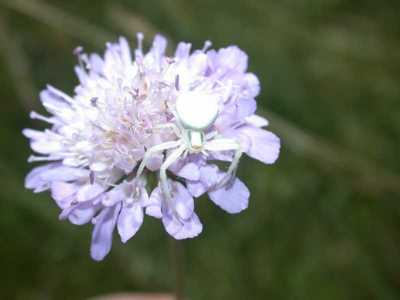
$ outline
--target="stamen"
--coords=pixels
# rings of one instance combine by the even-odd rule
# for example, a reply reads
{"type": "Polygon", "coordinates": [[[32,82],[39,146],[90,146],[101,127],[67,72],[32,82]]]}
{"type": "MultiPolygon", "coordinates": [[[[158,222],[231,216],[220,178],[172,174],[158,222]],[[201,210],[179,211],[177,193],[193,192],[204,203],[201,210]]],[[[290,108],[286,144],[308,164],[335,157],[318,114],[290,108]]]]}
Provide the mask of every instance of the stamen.
{"type": "Polygon", "coordinates": [[[90,99],[91,104],[93,107],[97,107],[97,103],[98,97],[94,97],[90,99]]]}
{"type": "Polygon", "coordinates": [[[91,185],[93,185],[95,180],[95,175],[93,171],[92,170],[89,174],[89,180],[91,185]]]}
{"type": "Polygon", "coordinates": [[[57,123],[54,118],[52,118],[46,117],[34,111],[33,110],[30,114],[30,118],[32,119],[36,119],[39,120],[44,121],[51,124],[55,124],[57,123]]]}
{"type": "Polygon", "coordinates": [[[137,88],[132,88],[134,89],[130,92],[131,94],[135,99],[138,98],[139,94],[139,89],[137,88]]]}
{"type": "Polygon", "coordinates": [[[88,57],[89,56],[85,53],[83,53],[83,49],[84,50],[82,46],[78,46],[80,47],[76,47],[73,52],[74,55],[77,56],[78,61],[79,65],[82,69],[86,69],[88,70],[90,69],[90,65],[88,57]]]}
{"type": "Polygon", "coordinates": [[[63,92],[48,84],[46,86],[47,90],[56,96],[63,101],[64,101],[68,103],[72,103],[73,101],[73,99],[69,96],[63,92]]]}
{"type": "Polygon", "coordinates": [[[52,158],[48,156],[39,156],[31,155],[30,157],[29,155],[28,161],[29,163],[33,162],[48,161],[56,161],[61,159],[59,158],[52,158]]]}
{"type": "Polygon", "coordinates": [[[178,92],[180,90],[180,86],[179,75],[178,73],[175,78],[175,88],[178,92]]]}
{"type": "Polygon", "coordinates": [[[79,56],[83,51],[83,47],[81,46],[76,47],[73,51],[73,54],[77,56],[79,56]]]}
{"type": "Polygon", "coordinates": [[[136,58],[136,62],[138,69],[138,73],[140,81],[141,80],[144,78],[145,74],[145,72],[143,62],[143,58],[140,53],[138,57],[136,52],[135,51],[136,58]]]}
{"type": "Polygon", "coordinates": [[[194,90],[202,84],[202,81],[200,80],[196,80],[198,81],[195,81],[190,85],[189,90],[192,91],[194,90]]]}
{"type": "Polygon", "coordinates": [[[165,57],[165,62],[166,60],[167,64],[171,65],[171,64],[175,63],[175,58],[171,57],[165,57]]]}
{"type": "Polygon", "coordinates": [[[201,51],[204,52],[205,52],[212,46],[212,42],[208,40],[206,40],[203,47],[201,51]]]}
{"type": "Polygon", "coordinates": [[[144,37],[143,33],[139,32],[138,34],[137,32],[137,49],[135,49],[135,55],[136,59],[143,56],[143,41],[144,37]]]}
{"type": "Polygon", "coordinates": [[[127,197],[125,201],[126,201],[127,204],[131,204],[135,202],[135,200],[139,199],[141,192],[140,188],[136,185],[137,181],[136,180],[133,184],[135,185],[132,190],[129,196],[130,197],[127,197]]]}

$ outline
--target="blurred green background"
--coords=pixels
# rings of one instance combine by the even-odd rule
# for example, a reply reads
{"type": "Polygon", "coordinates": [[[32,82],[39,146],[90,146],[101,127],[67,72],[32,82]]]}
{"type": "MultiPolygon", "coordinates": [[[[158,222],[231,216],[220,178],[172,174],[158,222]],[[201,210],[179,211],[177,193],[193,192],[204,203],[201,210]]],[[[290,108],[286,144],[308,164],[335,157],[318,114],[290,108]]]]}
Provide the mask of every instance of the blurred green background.
{"type": "Polygon", "coordinates": [[[121,291],[170,291],[174,281],[167,238],[159,221],[148,217],[136,237],[123,246],[116,237],[110,255],[101,263],[92,262],[89,255],[91,225],[79,227],[58,220],[58,210],[48,194],[33,194],[23,188],[24,176],[32,166],[25,162],[30,152],[27,141],[21,134],[22,128],[43,126],[28,119],[29,109],[44,110],[39,106],[38,93],[48,82],[71,94],[77,82],[72,69],[76,61],[71,51],[80,44],[88,51],[102,52],[106,41],[115,40],[120,34],[128,37],[134,46],[136,31],[144,31],[149,42],[156,31],[170,37],[173,46],[180,40],[190,41],[199,48],[207,38],[212,40],[216,48],[236,43],[250,55],[250,70],[258,75],[262,84],[262,94],[258,97],[260,112],[270,120],[272,130],[282,138],[282,150],[278,164],[269,167],[244,157],[239,173],[252,192],[250,207],[240,215],[227,215],[204,197],[197,202],[197,209],[206,228],[198,239],[185,241],[185,294],[189,299],[400,299],[400,294],[400,34],[400,1],[321,0],[273,1],[251,0],[214,0],[64,1],[0,0],[0,299],[84,299],[100,294],[121,291]]]}

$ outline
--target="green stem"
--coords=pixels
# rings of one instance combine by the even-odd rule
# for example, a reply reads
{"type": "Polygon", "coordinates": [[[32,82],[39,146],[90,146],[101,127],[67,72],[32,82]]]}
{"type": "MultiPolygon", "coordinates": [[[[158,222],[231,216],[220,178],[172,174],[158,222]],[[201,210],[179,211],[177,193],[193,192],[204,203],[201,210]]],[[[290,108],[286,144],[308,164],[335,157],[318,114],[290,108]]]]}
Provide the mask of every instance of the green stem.
{"type": "Polygon", "coordinates": [[[173,270],[175,274],[175,292],[174,290],[175,298],[177,300],[183,300],[184,298],[184,266],[183,247],[182,242],[174,239],[170,237],[170,248],[171,262],[173,270]]]}

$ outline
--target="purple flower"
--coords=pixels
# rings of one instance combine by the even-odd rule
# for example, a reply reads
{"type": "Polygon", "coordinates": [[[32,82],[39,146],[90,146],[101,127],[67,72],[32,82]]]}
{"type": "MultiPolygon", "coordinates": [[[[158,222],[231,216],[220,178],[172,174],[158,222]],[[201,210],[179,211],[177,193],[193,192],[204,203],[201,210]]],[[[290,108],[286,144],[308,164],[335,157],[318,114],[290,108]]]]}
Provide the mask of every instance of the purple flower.
{"type": "Polygon", "coordinates": [[[197,164],[190,162],[184,165],[179,169],[175,169],[174,173],[178,175],[184,170],[190,168],[197,169],[191,174],[199,174],[196,176],[186,177],[186,185],[189,192],[192,196],[197,198],[207,192],[210,198],[214,203],[227,212],[233,214],[238,213],[247,208],[250,194],[249,191],[243,182],[237,178],[233,178],[230,183],[219,188],[215,188],[218,183],[225,175],[215,164],[208,164],[204,161],[200,162],[198,160],[197,164]]]}
{"type": "Polygon", "coordinates": [[[257,106],[255,98],[259,93],[260,85],[256,75],[247,72],[247,55],[236,46],[215,50],[208,50],[212,43],[206,42],[203,49],[191,52],[191,44],[180,42],[173,57],[165,55],[167,40],[157,34],[149,51],[145,53],[142,46],[143,35],[138,33],[138,44],[133,56],[127,42],[123,37],[115,44],[109,43],[103,58],[96,54],[85,54],[80,47],[75,51],[80,63],[75,69],[79,82],[72,97],[49,85],[40,95],[40,99],[50,116],[32,112],[31,117],[48,123],[51,127],[43,131],[26,129],[22,132],[30,141],[31,148],[36,154],[29,158],[29,162],[45,162],[43,166],[35,167],[26,177],[25,186],[35,192],[50,190],[53,199],[61,209],[60,218],[76,225],[93,223],[91,255],[94,260],[101,260],[110,252],[114,230],[120,235],[121,240],[124,244],[137,233],[143,222],[145,214],[161,219],[166,231],[176,239],[193,238],[202,232],[202,225],[195,211],[195,198],[207,193],[211,201],[229,213],[238,213],[248,207],[250,193],[245,184],[235,176],[242,152],[266,164],[273,164],[279,156],[280,142],[278,136],[262,128],[268,125],[267,120],[255,114],[257,106]],[[147,183],[147,177],[155,172],[159,173],[159,182],[151,192],[147,183]],[[227,164],[226,170],[219,169],[215,164],[216,160],[227,164]],[[169,177],[172,172],[174,180],[169,177]]]}
{"type": "Polygon", "coordinates": [[[162,219],[162,222],[167,232],[176,239],[180,239],[193,238],[202,232],[202,225],[198,217],[194,211],[194,200],[191,194],[187,190],[183,184],[172,180],[168,183],[171,185],[172,195],[171,199],[166,199],[165,196],[160,187],[156,187],[150,196],[146,209],[146,214],[158,218],[162,219]]]}

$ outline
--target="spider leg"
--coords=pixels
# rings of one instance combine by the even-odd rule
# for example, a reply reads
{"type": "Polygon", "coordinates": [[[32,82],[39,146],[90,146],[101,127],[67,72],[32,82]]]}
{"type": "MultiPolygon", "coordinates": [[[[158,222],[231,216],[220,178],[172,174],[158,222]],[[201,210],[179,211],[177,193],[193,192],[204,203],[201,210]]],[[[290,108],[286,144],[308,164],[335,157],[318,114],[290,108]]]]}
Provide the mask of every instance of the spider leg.
{"type": "Polygon", "coordinates": [[[161,124],[156,126],[155,129],[172,129],[175,135],[179,137],[181,136],[181,128],[177,125],[174,123],[167,123],[165,124],[161,124]]]}
{"type": "Polygon", "coordinates": [[[240,144],[236,140],[227,138],[221,138],[219,139],[215,139],[208,142],[204,145],[204,149],[212,152],[227,151],[235,151],[233,159],[225,175],[214,187],[214,189],[218,189],[227,184],[234,179],[242,152],[240,144]]]}
{"type": "Polygon", "coordinates": [[[175,162],[176,162],[186,149],[186,145],[185,144],[181,144],[178,148],[173,151],[166,159],[162,165],[160,169],[160,181],[162,192],[163,192],[165,197],[168,202],[172,199],[172,197],[169,186],[167,174],[166,172],[169,167],[175,162]]]}
{"type": "Polygon", "coordinates": [[[208,141],[209,140],[211,140],[219,135],[220,134],[216,131],[212,131],[210,132],[205,135],[205,139],[208,141]]]}
{"type": "Polygon", "coordinates": [[[152,147],[147,150],[136,173],[136,178],[139,178],[143,171],[150,158],[155,154],[159,152],[177,147],[182,143],[179,141],[170,141],[152,147]]]}

